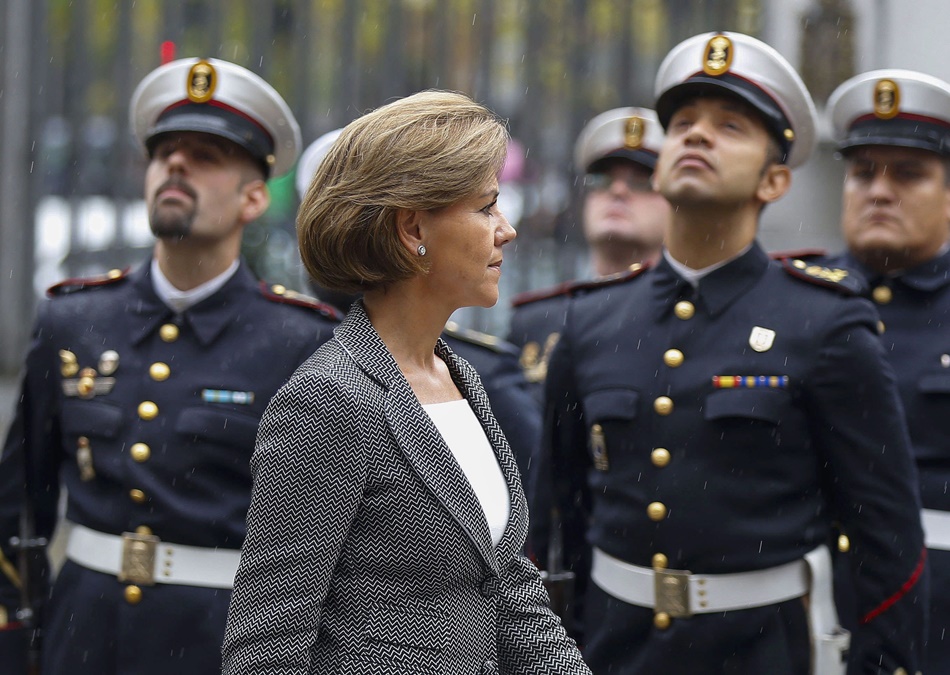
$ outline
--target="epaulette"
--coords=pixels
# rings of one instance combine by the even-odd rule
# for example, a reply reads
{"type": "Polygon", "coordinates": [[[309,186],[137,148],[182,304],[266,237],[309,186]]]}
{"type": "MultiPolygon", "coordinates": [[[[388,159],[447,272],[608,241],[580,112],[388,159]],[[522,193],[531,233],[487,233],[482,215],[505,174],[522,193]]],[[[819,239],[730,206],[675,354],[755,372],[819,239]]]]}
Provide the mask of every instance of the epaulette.
{"type": "Polygon", "coordinates": [[[846,295],[862,295],[867,284],[859,274],[852,274],[849,270],[838,267],[828,267],[807,262],[800,258],[781,258],[780,262],[787,273],[796,278],[821,286],[834,289],[846,295]]]}
{"type": "Polygon", "coordinates": [[[813,248],[815,249],[803,249],[784,251],[772,251],[768,254],[770,258],[774,260],[793,259],[805,259],[819,257],[825,257],[828,253],[823,249],[813,248]]]}
{"type": "Polygon", "coordinates": [[[91,288],[100,287],[113,284],[126,278],[130,271],[130,267],[123,269],[113,269],[104,274],[88,277],[76,278],[72,278],[61,281],[47,289],[46,293],[48,297],[53,297],[72,293],[91,288]]]}
{"type": "Polygon", "coordinates": [[[313,297],[288,289],[284,286],[279,284],[270,285],[262,281],[260,287],[263,296],[270,301],[312,309],[317,311],[326,317],[338,321],[342,321],[343,315],[340,311],[328,304],[324,303],[313,297]]]}
{"type": "Polygon", "coordinates": [[[463,328],[453,321],[450,321],[445,324],[444,333],[454,338],[470,344],[486,348],[497,353],[507,353],[520,354],[517,348],[501,338],[489,334],[466,328],[463,328]]]}
{"type": "Polygon", "coordinates": [[[651,263],[633,263],[624,271],[588,280],[578,280],[563,282],[550,288],[524,292],[516,295],[512,298],[511,305],[515,307],[534,302],[560,296],[568,296],[579,290],[586,290],[623,282],[635,278],[650,267],[651,263]]]}
{"type": "Polygon", "coordinates": [[[585,291],[597,289],[623,283],[631,280],[639,276],[651,267],[652,263],[634,263],[625,271],[588,280],[573,282],[570,286],[568,292],[572,294],[579,291],[585,291]]]}
{"type": "Polygon", "coordinates": [[[522,292],[513,296],[510,303],[513,308],[539,301],[548,299],[568,294],[574,281],[567,281],[548,288],[534,290],[522,292]]]}

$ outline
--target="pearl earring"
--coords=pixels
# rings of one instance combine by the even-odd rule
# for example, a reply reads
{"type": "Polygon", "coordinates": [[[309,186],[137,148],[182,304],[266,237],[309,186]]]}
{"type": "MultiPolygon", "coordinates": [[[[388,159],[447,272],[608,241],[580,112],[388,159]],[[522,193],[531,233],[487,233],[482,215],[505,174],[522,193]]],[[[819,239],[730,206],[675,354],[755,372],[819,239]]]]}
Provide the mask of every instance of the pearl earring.
{"type": "Polygon", "coordinates": [[[419,256],[425,256],[427,252],[427,250],[425,246],[421,244],[417,247],[417,252],[419,256]]]}

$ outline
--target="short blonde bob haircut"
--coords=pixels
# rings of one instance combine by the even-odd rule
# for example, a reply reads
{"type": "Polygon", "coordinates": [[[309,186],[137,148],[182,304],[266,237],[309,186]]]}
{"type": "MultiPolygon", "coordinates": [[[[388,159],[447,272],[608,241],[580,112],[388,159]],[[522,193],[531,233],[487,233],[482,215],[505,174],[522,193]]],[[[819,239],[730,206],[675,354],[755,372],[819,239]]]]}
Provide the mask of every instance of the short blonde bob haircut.
{"type": "Polygon", "coordinates": [[[492,112],[463,94],[429,89],[395,101],[362,116],[346,126],[317,169],[298,212],[296,224],[301,258],[308,272],[319,285],[332,290],[350,293],[372,290],[426,272],[425,259],[402,244],[396,231],[399,211],[431,211],[450,206],[483,190],[504,166],[509,136],[505,124],[492,112]]]}

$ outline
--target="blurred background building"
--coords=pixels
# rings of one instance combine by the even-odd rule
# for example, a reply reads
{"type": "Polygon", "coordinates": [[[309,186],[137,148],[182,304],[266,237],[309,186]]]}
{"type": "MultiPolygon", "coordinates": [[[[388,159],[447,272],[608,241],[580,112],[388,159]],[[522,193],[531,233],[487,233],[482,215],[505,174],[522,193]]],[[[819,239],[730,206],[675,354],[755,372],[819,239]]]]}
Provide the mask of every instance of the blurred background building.
{"type": "MultiPolygon", "coordinates": [[[[501,302],[492,310],[462,310],[457,318],[461,324],[494,333],[505,333],[510,295],[579,276],[584,255],[576,207],[578,190],[571,164],[572,145],[584,122],[605,109],[626,105],[652,106],[653,74],[668,49],[689,35],[710,30],[734,30],[752,34],[772,44],[798,66],[821,107],[833,88],[853,73],[883,67],[909,67],[950,80],[950,19],[943,0],[594,0],[29,0],[2,0],[0,10],[0,377],[14,377],[22,361],[35,306],[46,286],[64,277],[92,274],[142,261],[152,246],[142,199],[144,159],[130,139],[126,110],[133,87],[165,57],[208,56],[231,60],[262,74],[284,95],[301,123],[305,144],[390,99],[432,86],[467,92],[508,119],[515,140],[502,192],[503,208],[521,234],[506,259],[501,302]]],[[[818,154],[795,178],[792,194],[766,210],[761,238],[768,249],[836,248],[841,168],[835,163],[826,128],[818,154]]],[[[306,291],[292,226],[297,205],[292,174],[270,183],[274,202],[267,216],[246,233],[245,254],[260,277],[306,291]]],[[[6,410],[0,400],[0,432],[6,410]]]]}

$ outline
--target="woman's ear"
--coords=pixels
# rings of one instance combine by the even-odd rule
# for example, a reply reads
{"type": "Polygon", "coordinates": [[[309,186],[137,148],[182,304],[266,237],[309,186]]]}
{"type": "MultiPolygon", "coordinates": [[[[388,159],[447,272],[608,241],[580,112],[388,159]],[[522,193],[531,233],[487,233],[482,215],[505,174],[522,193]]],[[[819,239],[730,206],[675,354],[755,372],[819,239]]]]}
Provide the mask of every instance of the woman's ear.
{"type": "Polygon", "coordinates": [[[421,214],[418,210],[401,209],[397,212],[396,223],[397,233],[401,243],[415,256],[421,244],[423,246],[421,227],[421,214]]]}

